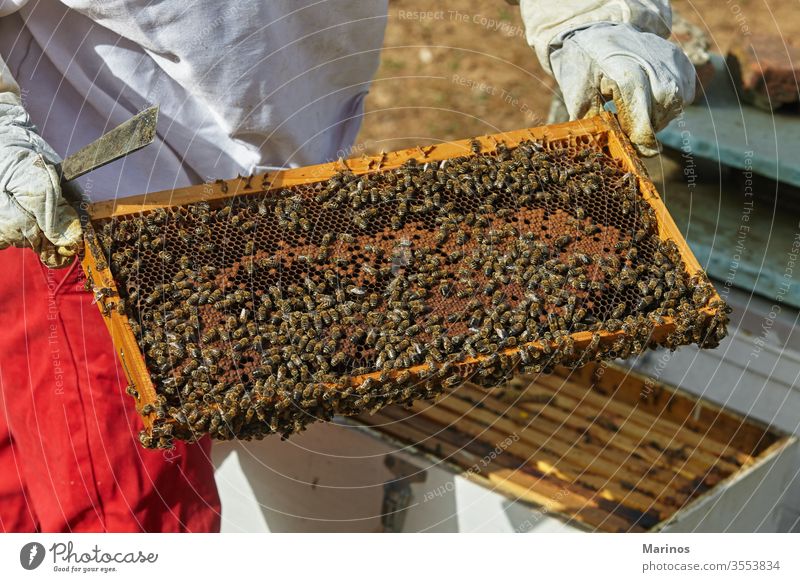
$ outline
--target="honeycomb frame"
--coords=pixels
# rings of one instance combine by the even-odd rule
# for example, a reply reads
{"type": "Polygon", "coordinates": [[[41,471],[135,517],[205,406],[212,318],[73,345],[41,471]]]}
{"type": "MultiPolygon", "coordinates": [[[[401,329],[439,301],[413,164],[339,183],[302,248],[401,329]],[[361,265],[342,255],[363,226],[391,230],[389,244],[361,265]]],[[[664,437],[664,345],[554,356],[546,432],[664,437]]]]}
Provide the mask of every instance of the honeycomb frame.
{"type": "MultiPolygon", "coordinates": [[[[179,207],[202,201],[217,205],[227,200],[325,181],[344,171],[357,176],[401,168],[412,159],[420,163],[439,162],[472,154],[478,142],[480,153],[492,153],[502,146],[512,149],[521,143],[533,140],[547,143],[548,147],[560,144],[589,144],[600,149],[635,177],[639,195],[649,204],[655,217],[658,237],[676,246],[688,276],[705,279],[705,274],[672,219],[642,165],[612,114],[604,113],[599,116],[562,124],[525,129],[388,153],[245,177],[96,203],[88,208],[91,226],[98,227],[104,220],[139,215],[158,209],[179,207]]],[[[120,297],[118,286],[93,228],[89,228],[82,262],[89,284],[94,291],[98,306],[109,329],[138,411],[143,414],[146,428],[151,430],[157,416],[148,410],[157,400],[157,392],[148,369],[145,356],[137,343],[128,315],[113,308],[115,299],[120,297]]],[[[570,334],[573,349],[580,352],[599,338],[599,348],[608,350],[618,340],[625,338],[625,329],[614,331],[578,331],[570,334]]],[[[671,316],[665,316],[648,333],[645,347],[663,344],[678,326],[671,316]]],[[[504,356],[514,357],[522,347],[540,351],[556,347],[556,341],[536,340],[498,352],[504,356]]],[[[706,305],[698,311],[711,319],[719,316],[723,304],[712,286],[713,292],[706,305]]],[[[471,374],[487,357],[464,357],[455,365],[464,375],[471,374]]],[[[385,377],[380,370],[349,377],[349,384],[355,385],[385,377]]],[[[414,377],[422,377],[429,365],[421,364],[405,369],[414,377]]],[[[402,370],[393,370],[391,376],[396,377],[402,370]]]]}

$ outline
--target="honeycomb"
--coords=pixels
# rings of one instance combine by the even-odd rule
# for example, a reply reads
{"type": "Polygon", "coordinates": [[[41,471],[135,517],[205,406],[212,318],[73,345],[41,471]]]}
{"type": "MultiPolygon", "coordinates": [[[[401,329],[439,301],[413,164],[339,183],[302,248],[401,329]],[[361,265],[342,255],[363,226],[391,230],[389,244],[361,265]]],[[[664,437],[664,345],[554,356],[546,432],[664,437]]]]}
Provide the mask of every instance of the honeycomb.
{"type": "Polygon", "coordinates": [[[116,280],[119,297],[107,307],[127,316],[158,396],[140,410],[154,422],[140,437],[146,447],[170,447],[175,439],[193,440],[207,433],[216,439],[254,438],[277,432],[285,437],[318,420],[379,410],[383,406],[429,398],[468,379],[489,387],[505,381],[519,368],[528,373],[547,371],[556,364],[579,365],[592,360],[627,357],[657,343],[673,347],[691,342],[713,347],[725,333],[726,309],[703,274],[689,276],[676,243],[660,238],[655,213],[639,190],[639,180],[589,135],[549,141],[530,139],[510,148],[499,142],[490,152],[473,140],[471,153],[437,162],[411,158],[401,167],[358,175],[344,168],[329,179],[96,220],[97,240],[116,280]],[[668,323],[671,332],[656,339],[652,331],[668,323]],[[574,333],[590,333],[590,341],[576,343],[574,333]]]}

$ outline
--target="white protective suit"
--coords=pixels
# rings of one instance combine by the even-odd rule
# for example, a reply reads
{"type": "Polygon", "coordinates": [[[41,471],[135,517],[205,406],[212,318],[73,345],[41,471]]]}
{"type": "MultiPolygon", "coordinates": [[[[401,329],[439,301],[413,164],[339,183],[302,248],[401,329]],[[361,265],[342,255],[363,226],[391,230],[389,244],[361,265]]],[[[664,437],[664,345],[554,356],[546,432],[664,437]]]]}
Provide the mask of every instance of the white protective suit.
{"type": "MultiPolygon", "coordinates": [[[[74,151],[151,104],[159,103],[161,114],[156,144],[80,179],[86,195],[94,201],[165,189],[277,167],[296,166],[334,159],[349,147],[358,132],[364,96],[378,65],[387,13],[387,0],[196,0],[187,2],[146,0],[0,0],[0,53],[9,70],[0,69],[0,103],[15,103],[14,119],[4,120],[18,133],[32,132],[23,115],[26,109],[44,139],[62,156],[74,151]]],[[[626,124],[634,139],[648,140],[642,129],[663,123],[693,91],[694,72],[662,38],[669,34],[670,12],[666,0],[522,0],[521,9],[529,40],[546,70],[553,72],[561,86],[573,118],[596,111],[599,95],[632,98],[634,122],[626,124]]],[[[0,245],[25,243],[5,236],[3,202],[13,203],[14,191],[0,191],[0,245]]],[[[0,179],[16,170],[3,160],[11,149],[0,118],[0,179]]],[[[305,516],[309,509],[301,499],[295,507],[281,506],[281,515],[305,516]]],[[[311,465],[315,452],[293,449],[293,463],[311,465]]],[[[46,147],[31,135],[32,152],[40,156],[46,147]]],[[[52,192],[41,197],[43,207],[53,203],[52,192]]],[[[9,183],[25,182],[24,168],[9,183]]],[[[252,444],[266,452],[273,441],[252,444]]],[[[268,453],[255,458],[269,460],[268,453]]],[[[349,452],[330,450],[330,455],[349,452]]]]}

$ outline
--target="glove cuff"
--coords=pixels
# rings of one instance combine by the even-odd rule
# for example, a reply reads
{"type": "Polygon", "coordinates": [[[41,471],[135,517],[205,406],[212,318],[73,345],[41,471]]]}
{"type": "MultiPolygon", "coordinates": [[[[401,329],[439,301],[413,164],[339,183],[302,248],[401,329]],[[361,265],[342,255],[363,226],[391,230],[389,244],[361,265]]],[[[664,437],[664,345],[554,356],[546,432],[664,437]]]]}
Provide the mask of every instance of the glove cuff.
{"type": "Polygon", "coordinates": [[[13,126],[26,129],[32,126],[29,116],[24,108],[18,95],[10,92],[0,93],[0,132],[5,127],[13,126]]]}
{"type": "Polygon", "coordinates": [[[2,101],[5,96],[10,94],[0,94],[0,145],[8,145],[12,144],[23,145],[42,155],[47,162],[55,164],[63,161],[56,151],[39,135],[38,131],[21,102],[11,103],[2,101]]]}

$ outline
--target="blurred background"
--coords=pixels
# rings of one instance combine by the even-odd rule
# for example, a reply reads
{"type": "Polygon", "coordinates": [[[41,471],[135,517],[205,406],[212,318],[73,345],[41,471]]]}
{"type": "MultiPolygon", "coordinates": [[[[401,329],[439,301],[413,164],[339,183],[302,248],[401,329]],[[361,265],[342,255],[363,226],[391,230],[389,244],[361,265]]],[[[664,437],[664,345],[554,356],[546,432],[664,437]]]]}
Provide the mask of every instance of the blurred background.
{"type": "MultiPolygon", "coordinates": [[[[366,113],[361,133],[354,146],[353,155],[393,150],[423,144],[545,124],[555,82],[542,69],[526,41],[518,7],[501,0],[453,0],[442,4],[411,0],[389,0],[389,17],[381,63],[366,103],[366,113]]],[[[707,33],[711,52],[725,54],[733,41],[742,35],[742,23],[758,34],[779,34],[792,44],[800,32],[799,3],[787,0],[673,0],[672,9],[707,33]]]]}

